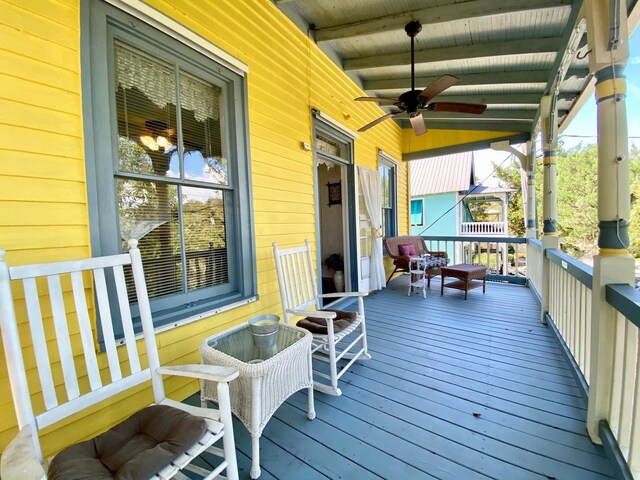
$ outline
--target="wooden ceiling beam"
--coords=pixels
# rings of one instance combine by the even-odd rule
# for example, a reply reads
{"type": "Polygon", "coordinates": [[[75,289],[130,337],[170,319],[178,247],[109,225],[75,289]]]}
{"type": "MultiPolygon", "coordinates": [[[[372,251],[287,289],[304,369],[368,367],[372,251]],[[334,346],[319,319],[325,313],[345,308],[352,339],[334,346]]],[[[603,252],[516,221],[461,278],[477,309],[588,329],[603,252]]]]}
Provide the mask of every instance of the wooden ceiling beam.
{"type": "MultiPolygon", "coordinates": [[[[462,121],[440,120],[429,119],[425,123],[428,130],[437,129],[447,130],[502,131],[529,132],[531,128],[531,121],[517,121],[511,120],[507,121],[497,120],[486,120],[482,122],[467,120],[462,121]]],[[[395,120],[403,129],[410,129],[411,125],[408,119],[395,120]]]]}
{"type": "MultiPolygon", "coordinates": [[[[466,114],[450,112],[444,112],[422,111],[423,116],[426,120],[430,119],[451,120],[459,119],[464,121],[471,120],[480,122],[485,119],[510,120],[516,120],[531,121],[535,118],[536,111],[535,109],[527,110],[510,110],[488,109],[481,115],[466,114]]],[[[401,118],[405,116],[403,115],[398,117],[401,118]]]]}
{"type": "MultiPolygon", "coordinates": [[[[557,53],[562,41],[562,37],[548,37],[544,38],[521,39],[510,41],[492,42],[470,45],[462,45],[451,47],[423,49],[415,52],[415,60],[416,64],[467,59],[513,55],[548,53],[557,53]]],[[[343,61],[343,70],[348,71],[381,67],[410,65],[410,52],[399,52],[390,54],[376,55],[347,59],[343,61]]]]}
{"type": "MultiPolygon", "coordinates": [[[[539,105],[543,93],[533,93],[529,92],[523,93],[516,93],[511,92],[507,93],[473,94],[444,94],[438,95],[435,99],[436,102],[480,103],[483,104],[501,104],[505,105],[512,104],[520,104],[539,105]]],[[[570,100],[576,97],[580,93],[576,92],[569,92],[559,95],[559,100],[570,100]]],[[[391,104],[390,108],[394,108],[391,104]]]]}
{"type": "Polygon", "coordinates": [[[396,30],[402,30],[409,21],[418,20],[424,25],[448,22],[467,19],[498,15],[531,10],[570,6],[573,0],[512,0],[501,2],[493,0],[472,0],[464,2],[416,10],[405,11],[370,19],[338,25],[322,27],[315,30],[315,38],[318,43],[340,39],[396,30]]]}
{"type": "MultiPolygon", "coordinates": [[[[549,70],[524,70],[520,71],[497,72],[487,73],[465,73],[455,74],[460,80],[455,86],[493,85],[498,84],[541,83],[546,84],[549,74],[549,70]]],[[[408,88],[409,78],[385,78],[369,80],[365,80],[363,86],[366,91],[400,90],[408,88]]],[[[421,77],[416,77],[416,87],[425,87],[439,78],[439,76],[423,76],[421,77]]],[[[573,77],[586,78],[589,74],[588,68],[577,68],[569,70],[567,77],[573,77]]]]}

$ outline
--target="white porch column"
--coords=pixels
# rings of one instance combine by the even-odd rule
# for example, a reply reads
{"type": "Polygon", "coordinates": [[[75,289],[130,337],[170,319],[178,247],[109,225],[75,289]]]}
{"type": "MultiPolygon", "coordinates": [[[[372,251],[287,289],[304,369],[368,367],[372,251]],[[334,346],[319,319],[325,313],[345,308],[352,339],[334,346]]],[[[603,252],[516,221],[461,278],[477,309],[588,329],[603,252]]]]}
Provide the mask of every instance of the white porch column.
{"type": "Polygon", "coordinates": [[[598,184],[599,254],[594,257],[592,297],[591,339],[591,363],[587,426],[591,439],[597,443],[601,443],[598,430],[599,421],[610,417],[613,356],[615,336],[615,311],[607,303],[605,297],[605,284],[624,283],[633,284],[634,274],[634,261],[628,252],[628,229],[630,214],[628,141],[625,97],[626,83],[623,70],[628,57],[628,40],[626,3],[609,0],[586,0],[587,12],[590,71],[596,75],[596,95],[598,110],[598,184]],[[618,11],[611,12],[611,5],[618,5],[618,11]]]}
{"type": "MultiPolygon", "coordinates": [[[[543,231],[542,242],[543,252],[547,249],[559,249],[559,239],[557,233],[557,198],[556,175],[557,141],[557,122],[556,105],[551,96],[543,96],[541,103],[541,129],[543,149],[543,165],[544,169],[543,184],[543,231]]],[[[543,253],[541,305],[541,322],[546,323],[545,315],[549,312],[550,262],[543,253]]]]}
{"type": "Polygon", "coordinates": [[[525,212],[526,218],[526,238],[537,238],[537,215],[536,192],[535,178],[536,170],[536,157],[535,138],[532,138],[531,142],[527,142],[527,166],[526,170],[527,176],[527,199],[526,203],[527,207],[525,212]]]}

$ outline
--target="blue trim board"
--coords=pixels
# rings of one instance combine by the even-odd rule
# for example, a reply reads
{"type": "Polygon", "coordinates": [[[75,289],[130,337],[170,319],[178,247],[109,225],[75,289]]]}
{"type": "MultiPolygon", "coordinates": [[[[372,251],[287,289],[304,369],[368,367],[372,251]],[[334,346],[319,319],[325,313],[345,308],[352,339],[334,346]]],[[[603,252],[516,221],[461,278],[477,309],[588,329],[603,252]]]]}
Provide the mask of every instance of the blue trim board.
{"type": "Polygon", "coordinates": [[[542,302],[540,294],[535,287],[529,284],[529,280],[527,276],[527,285],[531,292],[535,300],[540,307],[542,304],[542,302]]]}
{"type": "Polygon", "coordinates": [[[543,249],[542,242],[539,240],[531,238],[530,238],[526,240],[528,241],[527,242],[536,248],[540,251],[544,250],[543,249]]]}
{"type": "Polygon", "coordinates": [[[586,286],[591,289],[593,281],[593,268],[556,249],[546,249],[545,254],[550,261],[558,265],[567,271],[572,276],[586,286]]]}
{"type": "Polygon", "coordinates": [[[588,397],[589,387],[587,382],[578,365],[561,335],[552,317],[547,313],[544,314],[546,324],[552,331],[570,367],[571,372],[578,386],[578,388],[584,401],[586,406],[588,402],[588,397]]]}
{"type": "Polygon", "coordinates": [[[599,423],[599,436],[602,441],[603,447],[607,456],[611,462],[614,468],[615,478],[618,480],[635,480],[626,461],[620,449],[607,421],[603,419],[599,423]]]}
{"type": "Polygon", "coordinates": [[[419,151],[415,152],[411,152],[403,154],[402,159],[405,161],[417,160],[430,157],[465,152],[472,150],[489,149],[491,143],[509,140],[510,144],[516,144],[523,143],[530,140],[531,136],[529,132],[523,132],[518,134],[499,137],[462,144],[419,151]]]}
{"type": "Polygon", "coordinates": [[[628,284],[610,284],[605,287],[606,294],[605,292],[607,302],[637,327],[640,328],[640,292],[636,290],[628,284]]]}

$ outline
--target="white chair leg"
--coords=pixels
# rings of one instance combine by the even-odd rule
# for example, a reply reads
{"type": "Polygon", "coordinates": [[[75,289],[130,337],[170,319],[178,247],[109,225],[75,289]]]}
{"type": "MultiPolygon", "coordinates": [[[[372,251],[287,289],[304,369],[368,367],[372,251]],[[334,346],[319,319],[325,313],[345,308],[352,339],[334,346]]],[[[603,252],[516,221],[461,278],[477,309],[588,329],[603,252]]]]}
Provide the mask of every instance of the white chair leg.
{"type": "MultiPolygon", "coordinates": [[[[227,383],[218,383],[217,387],[218,395],[218,405],[220,413],[220,420],[223,424],[224,428],[223,439],[223,444],[224,456],[227,463],[226,474],[228,480],[239,480],[239,475],[238,471],[233,428],[229,391],[229,387],[227,383]]],[[[206,401],[203,399],[204,406],[206,406],[206,401]]]]}
{"type": "Polygon", "coordinates": [[[252,443],[252,464],[250,472],[251,479],[257,479],[261,475],[260,462],[260,457],[259,440],[260,436],[252,433],[251,435],[252,443]]]}
{"type": "Polygon", "coordinates": [[[307,415],[309,420],[313,420],[316,417],[314,401],[314,397],[313,374],[313,359],[311,351],[309,351],[309,373],[312,384],[308,389],[308,411],[307,415]]]}
{"type": "Polygon", "coordinates": [[[363,350],[362,359],[371,359],[371,355],[368,352],[368,344],[366,331],[364,307],[364,300],[360,297],[358,300],[358,305],[359,315],[363,318],[360,326],[362,335],[362,344],[363,350]]]}
{"type": "Polygon", "coordinates": [[[308,411],[307,416],[309,420],[311,420],[315,419],[316,415],[314,403],[314,387],[312,386],[308,388],[308,411]]]}

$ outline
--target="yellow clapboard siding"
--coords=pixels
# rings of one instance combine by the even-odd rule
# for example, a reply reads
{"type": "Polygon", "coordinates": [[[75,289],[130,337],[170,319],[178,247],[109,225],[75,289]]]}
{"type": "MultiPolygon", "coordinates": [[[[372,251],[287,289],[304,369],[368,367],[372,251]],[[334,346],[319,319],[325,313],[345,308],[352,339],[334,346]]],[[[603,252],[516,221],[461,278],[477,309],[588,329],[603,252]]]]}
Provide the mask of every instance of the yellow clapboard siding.
{"type": "MultiPolygon", "coordinates": [[[[254,199],[254,208],[256,212],[277,213],[286,213],[291,211],[291,206],[281,201],[277,201],[264,199],[254,199]]],[[[299,213],[307,213],[315,216],[315,206],[311,203],[306,204],[300,204],[296,206],[296,211],[299,213]]]]}
{"type": "MultiPolygon", "coordinates": [[[[18,99],[22,103],[29,105],[46,108],[53,111],[81,115],[79,94],[72,92],[65,89],[61,89],[8,74],[8,72],[3,72],[0,76],[0,83],[3,87],[0,91],[0,98],[8,100],[14,100],[18,99]]],[[[79,124],[76,118],[76,126],[79,124]]]]}
{"type": "Polygon", "coordinates": [[[56,134],[80,137],[82,133],[81,125],[79,121],[79,112],[75,113],[69,113],[57,111],[46,107],[35,106],[4,99],[0,99],[0,112],[8,112],[4,115],[0,114],[0,121],[8,125],[27,128],[31,128],[56,134]]]}
{"type": "Polygon", "coordinates": [[[63,67],[43,62],[38,58],[25,57],[17,52],[0,49],[0,65],[12,65],[11,74],[24,80],[43,84],[50,87],[68,91],[79,97],[80,93],[80,79],[78,73],[70,70],[63,67]]]}
{"type": "Polygon", "coordinates": [[[0,176],[7,175],[18,177],[25,177],[55,179],[63,179],[69,181],[74,181],[84,183],[86,178],[84,160],[77,158],[66,158],[48,154],[24,152],[6,149],[0,149],[0,158],[10,158],[12,161],[0,162],[0,176]]]}
{"type": "MultiPolygon", "coordinates": [[[[2,9],[2,15],[0,18],[0,23],[30,34],[39,37],[45,32],[53,36],[54,40],[46,40],[70,49],[77,50],[78,46],[78,32],[71,25],[52,20],[47,16],[39,14],[24,8],[27,4],[25,3],[21,6],[7,2],[2,9]]],[[[53,11],[57,7],[52,7],[53,11]]]]}
{"type": "Polygon", "coordinates": [[[68,136],[57,133],[40,131],[36,129],[27,128],[4,124],[0,122],[0,150],[15,150],[23,152],[40,153],[44,154],[48,153],[66,157],[76,158],[80,158],[84,155],[82,138],[78,136],[68,136]]]}
{"type": "Polygon", "coordinates": [[[38,0],[37,4],[30,0],[7,0],[6,3],[23,9],[28,12],[45,17],[53,21],[71,28],[71,26],[76,24],[79,14],[79,6],[76,2],[65,0],[38,0]]]}
{"type": "Polygon", "coordinates": [[[81,204],[49,203],[17,202],[5,201],[0,204],[3,210],[0,214],[0,227],[14,225],[81,225],[86,226],[88,219],[87,205],[81,204]],[[44,208],[47,213],[46,217],[41,216],[44,208]]]}
{"type": "Polygon", "coordinates": [[[34,250],[30,250],[18,247],[14,249],[7,249],[5,245],[0,244],[0,248],[7,250],[6,260],[9,265],[21,265],[35,263],[43,263],[53,261],[59,261],[85,258],[90,255],[90,249],[88,245],[70,245],[62,247],[52,248],[45,248],[34,250]]]}
{"type": "Polygon", "coordinates": [[[82,245],[87,245],[89,240],[87,226],[54,226],[46,228],[40,227],[18,227],[13,226],[0,228],[0,244],[9,249],[17,247],[34,249],[43,248],[49,248],[57,246],[82,245]]]}
{"type": "MultiPolygon", "coordinates": [[[[40,179],[36,180],[26,177],[20,177],[4,176],[0,178],[0,201],[21,201],[44,202],[48,203],[53,199],[57,199],[64,200],[70,203],[80,203],[84,204],[86,201],[86,188],[84,184],[80,182],[57,179],[40,179]]],[[[40,215],[46,216],[46,212],[41,210],[40,215]]]]}
{"type": "Polygon", "coordinates": [[[62,46],[40,37],[37,37],[27,32],[24,32],[8,26],[0,24],[0,42],[4,45],[10,45],[12,51],[20,55],[35,59],[39,59],[51,65],[58,66],[76,73],[79,73],[79,63],[76,61],[69,61],[70,58],[74,58],[79,54],[77,50],[62,46]]]}

